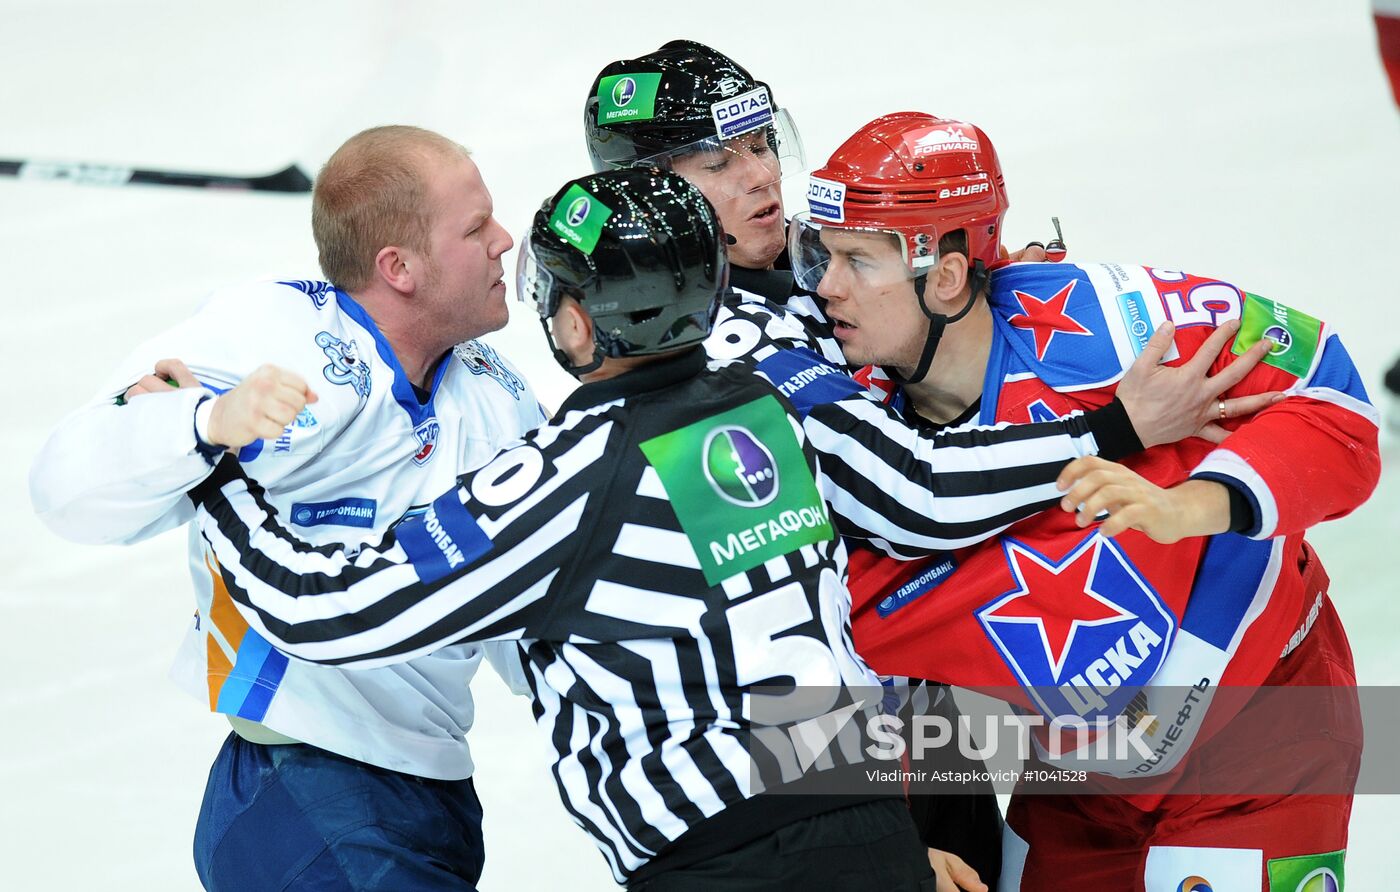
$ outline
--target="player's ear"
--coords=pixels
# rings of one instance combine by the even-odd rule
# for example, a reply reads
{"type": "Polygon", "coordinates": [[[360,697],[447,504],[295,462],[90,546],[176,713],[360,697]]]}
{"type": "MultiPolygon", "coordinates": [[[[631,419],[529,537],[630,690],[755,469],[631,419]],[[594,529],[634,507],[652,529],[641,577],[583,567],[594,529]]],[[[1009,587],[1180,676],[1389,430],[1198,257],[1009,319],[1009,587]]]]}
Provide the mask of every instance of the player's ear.
{"type": "Polygon", "coordinates": [[[962,294],[968,282],[968,257],[958,251],[948,251],[941,255],[936,265],[928,273],[929,279],[926,288],[940,304],[961,304],[962,294]]]}
{"type": "Polygon", "coordinates": [[[405,294],[412,294],[416,289],[413,266],[421,266],[421,262],[414,263],[411,252],[396,246],[386,246],[377,253],[375,259],[375,268],[378,276],[396,291],[405,294]]]}

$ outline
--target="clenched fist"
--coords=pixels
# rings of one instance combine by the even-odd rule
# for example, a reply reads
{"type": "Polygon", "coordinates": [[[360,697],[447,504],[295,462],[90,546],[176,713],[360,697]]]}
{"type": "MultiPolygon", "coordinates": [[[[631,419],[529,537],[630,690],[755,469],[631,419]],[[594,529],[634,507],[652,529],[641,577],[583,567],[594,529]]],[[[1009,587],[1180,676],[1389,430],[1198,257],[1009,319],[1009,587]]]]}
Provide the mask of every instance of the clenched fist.
{"type": "Polygon", "coordinates": [[[314,403],[319,399],[302,377],[290,371],[269,364],[258,367],[235,387],[214,399],[205,434],[209,442],[234,450],[257,440],[278,437],[308,403],[314,403]]]}

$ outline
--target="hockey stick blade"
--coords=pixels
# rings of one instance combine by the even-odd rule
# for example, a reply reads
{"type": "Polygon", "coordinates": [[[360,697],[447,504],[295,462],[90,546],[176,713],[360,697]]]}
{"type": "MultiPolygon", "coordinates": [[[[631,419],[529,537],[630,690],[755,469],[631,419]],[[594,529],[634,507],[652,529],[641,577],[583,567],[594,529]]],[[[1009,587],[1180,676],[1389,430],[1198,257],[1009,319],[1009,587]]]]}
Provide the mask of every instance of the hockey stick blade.
{"type": "Polygon", "coordinates": [[[288,193],[306,193],[311,191],[312,179],[295,163],[275,173],[252,177],[220,174],[141,169],[120,166],[72,162],[0,160],[0,176],[11,176],[26,180],[66,181],[88,185],[156,185],[288,193]]]}

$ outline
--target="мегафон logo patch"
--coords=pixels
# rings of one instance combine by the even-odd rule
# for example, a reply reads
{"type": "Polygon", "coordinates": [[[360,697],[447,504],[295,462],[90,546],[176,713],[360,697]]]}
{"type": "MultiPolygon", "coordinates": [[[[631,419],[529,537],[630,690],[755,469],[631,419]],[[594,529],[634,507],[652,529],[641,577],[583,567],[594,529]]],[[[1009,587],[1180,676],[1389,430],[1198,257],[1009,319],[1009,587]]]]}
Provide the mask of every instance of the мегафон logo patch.
{"type": "Polygon", "coordinates": [[[703,448],[705,475],[721,498],[735,505],[743,507],[759,507],[773,500],[778,493],[779,483],[776,464],[770,451],[745,428],[735,426],[720,428],[710,433],[703,448]]]}

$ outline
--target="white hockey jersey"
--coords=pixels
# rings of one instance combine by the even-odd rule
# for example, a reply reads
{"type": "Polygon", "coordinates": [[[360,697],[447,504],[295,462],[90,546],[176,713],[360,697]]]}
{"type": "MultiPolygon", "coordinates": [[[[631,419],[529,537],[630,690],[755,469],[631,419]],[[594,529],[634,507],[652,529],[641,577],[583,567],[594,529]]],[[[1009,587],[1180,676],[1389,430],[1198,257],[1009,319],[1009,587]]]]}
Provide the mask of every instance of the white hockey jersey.
{"type": "MultiPolygon", "coordinates": [[[[146,343],[131,355],[96,398],[61,423],[35,461],[31,474],[31,495],[40,517],[62,537],[88,543],[130,543],[181,525],[194,516],[185,492],[212,470],[195,448],[192,414],[202,396],[227,390],[262,363],[271,363],[299,373],[319,396],[276,440],[257,441],[239,452],[240,460],[265,487],[279,514],[305,538],[317,544],[357,545],[375,539],[452,485],[456,475],[481,463],[546,418],[528,385],[492,348],[478,341],[463,343],[436,370],[428,401],[421,402],[373,320],[350,296],[322,282],[298,281],[241,286],[215,293],[194,316],[146,343]],[[181,358],[207,389],[148,395],[118,407],[115,398],[165,356],[181,358]]],[[[234,607],[196,533],[191,531],[189,553],[197,610],[172,674],[183,688],[207,702],[211,710],[262,724],[276,732],[363,762],[425,777],[456,779],[471,775],[472,763],[464,736],[474,719],[469,684],[483,654],[479,644],[456,645],[400,665],[354,672],[288,659],[247,626],[234,607]]]]}

